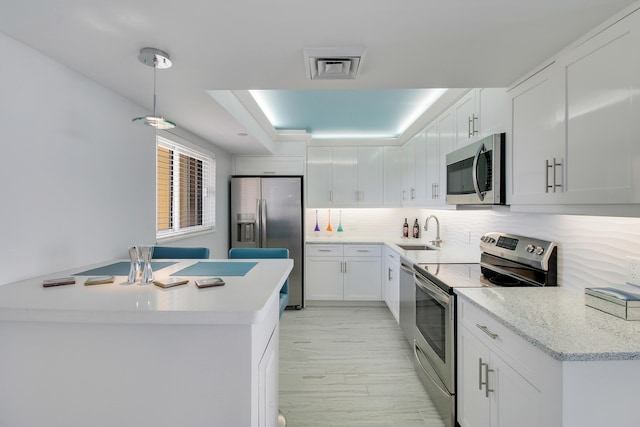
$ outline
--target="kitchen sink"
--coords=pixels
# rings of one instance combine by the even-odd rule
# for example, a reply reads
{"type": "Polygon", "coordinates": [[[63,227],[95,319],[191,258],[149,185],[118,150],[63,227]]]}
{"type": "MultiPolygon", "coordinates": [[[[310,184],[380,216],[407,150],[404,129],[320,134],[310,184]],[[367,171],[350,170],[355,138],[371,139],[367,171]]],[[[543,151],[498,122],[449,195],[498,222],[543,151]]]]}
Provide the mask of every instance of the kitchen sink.
{"type": "Polygon", "coordinates": [[[397,246],[404,250],[412,251],[413,250],[435,250],[431,247],[427,246],[424,244],[397,244],[397,246]]]}

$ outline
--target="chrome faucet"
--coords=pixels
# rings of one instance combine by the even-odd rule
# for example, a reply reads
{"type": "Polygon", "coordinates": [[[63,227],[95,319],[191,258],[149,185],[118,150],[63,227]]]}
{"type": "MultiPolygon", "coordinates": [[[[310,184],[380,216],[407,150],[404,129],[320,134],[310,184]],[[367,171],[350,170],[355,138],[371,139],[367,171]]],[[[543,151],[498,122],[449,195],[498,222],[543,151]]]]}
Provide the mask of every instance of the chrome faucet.
{"type": "Polygon", "coordinates": [[[437,229],[436,230],[436,236],[435,240],[430,241],[433,245],[437,247],[441,247],[443,241],[440,237],[440,223],[438,219],[435,215],[431,215],[425,220],[424,230],[428,232],[428,224],[430,219],[433,218],[436,222],[437,229]]]}

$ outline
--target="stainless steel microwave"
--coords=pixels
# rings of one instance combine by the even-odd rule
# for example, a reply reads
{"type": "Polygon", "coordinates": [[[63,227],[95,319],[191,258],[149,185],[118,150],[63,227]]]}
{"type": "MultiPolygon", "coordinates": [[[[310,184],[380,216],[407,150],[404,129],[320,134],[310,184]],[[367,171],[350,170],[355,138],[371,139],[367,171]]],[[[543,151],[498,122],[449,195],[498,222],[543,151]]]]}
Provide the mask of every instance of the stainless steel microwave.
{"type": "Polygon", "coordinates": [[[446,155],[446,186],[447,190],[446,203],[458,205],[505,205],[505,161],[504,157],[505,133],[491,135],[452,152],[446,155]]]}

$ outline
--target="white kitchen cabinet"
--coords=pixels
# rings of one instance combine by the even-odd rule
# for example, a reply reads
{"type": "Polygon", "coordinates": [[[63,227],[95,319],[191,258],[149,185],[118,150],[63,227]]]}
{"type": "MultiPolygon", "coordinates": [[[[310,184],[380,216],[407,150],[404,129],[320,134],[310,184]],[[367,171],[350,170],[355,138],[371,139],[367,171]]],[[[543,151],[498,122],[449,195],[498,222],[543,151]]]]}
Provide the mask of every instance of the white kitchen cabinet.
{"type": "Polygon", "coordinates": [[[564,85],[556,64],[551,64],[516,87],[510,92],[513,121],[512,136],[512,155],[513,167],[511,204],[526,203],[560,203],[563,186],[562,171],[565,166],[564,131],[564,102],[562,96],[564,85]]]}
{"type": "Polygon", "coordinates": [[[567,155],[565,175],[566,183],[566,202],[573,204],[589,203],[608,204],[640,202],[640,129],[637,122],[640,117],[640,56],[636,54],[640,39],[640,13],[636,12],[580,45],[561,58],[560,65],[566,85],[566,147],[567,155]]]}
{"type": "Polygon", "coordinates": [[[383,174],[384,180],[383,203],[384,207],[400,207],[402,204],[402,192],[404,164],[403,152],[402,147],[396,146],[385,146],[383,149],[383,154],[384,170],[383,174]]]}
{"type": "Polygon", "coordinates": [[[453,139],[453,148],[457,149],[481,137],[494,133],[506,132],[509,127],[508,118],[508,112],[509,98],[505,88],[475,88],[470,90],[452,106],[455,125],[453,139]]]}
{"type": "Polygon", "coordinates": [[[486,314],[468,303],[458,300],[458,373],[457,388],[458,392],[457,419],[462,427],[482,427],[519,426],[532,427],[560,425],[557,417],[561,403],[557,401],[557,388],[561,374],[560,363],[552,359],[486,314]]]}
{"type": "Polygon", "coordinates": [[[560,56],[549,66],[511,90],[513,125],[512,142],[513,182],[511,206],[524,205],[609,205],[639,203],[640,161],[640,129],[636,123],[640,113],[640,57],[634,53],[640,40],[640,13],[636,12],[619,21],[560,56]]]}
{"type": "Polygon", "coordinates": [[[307,152],[307,167],[306,186],[307,190],[306,194],[308,207],[322,207],[331,206],[332,202],[333,180],[333,151],[331,147],[308,147],[307,152]]]}
{"type": "Polygon", "coordinates": [[[307,300],[342,301],[382,301],[381,258],[381,245],[342,245],[308,244],[306,248],[306,290],[307,300]]]}
{"type": "Polygon", "coordinates": [[[477,110],[477,91],[471,88],[467,93],[460,98],[453,106],[453,112],[455,120],[454,141],[454,148],[457,149],[469,143],[479,136],[479,116],[477,110]]]}
{"type": "Polygon", "coordinates": [[[404,146],[405,162],[405,167],[403,193],[403,206],[423,206],[426,196],[426,156],[425,133],[422,131],[412,137],[404,146]]]}
{"type": "Polygon", "coordinates": [[[386,304],[393,315],[397,322],[399,322],[399,309],[400,264],[400,256],[393,250],[386,246],[385,245],[383,252],[384,266],[382,279],[384,299],[386,304]]]}
{"type": "Polygon", "coordinates": [[[272,175],[276,176],[289,175],[304,175],[304,156],[252,156],[236,155],[233,159],[233,175],[272,175]]]}
{"type": "Polygon", "coordinates": [[[278,407],[279,379],[279,327],[277,324],[258,365],[258,396],[259,400],[258,409],[258,425],[261,427],[278,427],[278,415],[279,411],[278,407]]]}
{"type": "Polygon", "coordinates": [[[307,154],[307,195],[308,207],[348,207],[383,206],[383,147],[309,147],[307,154]]]}

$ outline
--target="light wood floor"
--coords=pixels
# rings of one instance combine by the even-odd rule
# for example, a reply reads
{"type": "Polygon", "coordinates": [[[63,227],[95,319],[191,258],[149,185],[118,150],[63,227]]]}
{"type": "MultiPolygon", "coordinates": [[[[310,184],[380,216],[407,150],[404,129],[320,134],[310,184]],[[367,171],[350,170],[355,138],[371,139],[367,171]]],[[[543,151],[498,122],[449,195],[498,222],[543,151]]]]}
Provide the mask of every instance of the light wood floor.
{"type": "Polygon", "coordinates": [[[280,408],[287,418],[287,427],[319,426],[354,427],[442,427],[443,425],[416,374],[411,360],[413,352],[387,307],[310,307],[299,311],[287,310],[282,316],[280,326],[280,408]]]}

